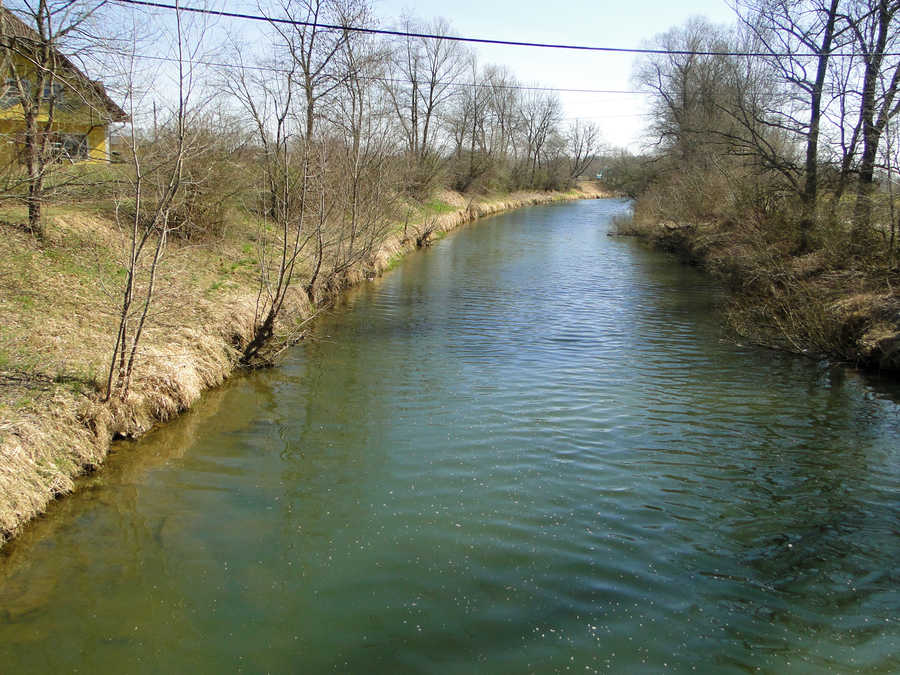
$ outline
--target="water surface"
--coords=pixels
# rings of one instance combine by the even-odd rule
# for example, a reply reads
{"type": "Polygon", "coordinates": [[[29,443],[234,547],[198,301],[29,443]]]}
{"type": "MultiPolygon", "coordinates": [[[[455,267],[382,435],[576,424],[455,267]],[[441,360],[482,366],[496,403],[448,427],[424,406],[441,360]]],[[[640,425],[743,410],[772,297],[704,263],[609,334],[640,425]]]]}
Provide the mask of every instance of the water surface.
{"type": "Polygon", "coordinates": [[[385,278],[352,293],[278,369],[242,377],[206,396],[194,411],[137,443],[120,444],[110,462],[80,493],[59,503],[0,556],[0,669],[4,672],[357,672],[361,673],[744,672],[900,672],[900,407],[897,387],[862,379],[850,370],[732,343],[720,331],[717,287],[697,272],[607,233],[610,217],[628,205],[604,200],[525,209],[483,221],[412,257],[385,278]]]}

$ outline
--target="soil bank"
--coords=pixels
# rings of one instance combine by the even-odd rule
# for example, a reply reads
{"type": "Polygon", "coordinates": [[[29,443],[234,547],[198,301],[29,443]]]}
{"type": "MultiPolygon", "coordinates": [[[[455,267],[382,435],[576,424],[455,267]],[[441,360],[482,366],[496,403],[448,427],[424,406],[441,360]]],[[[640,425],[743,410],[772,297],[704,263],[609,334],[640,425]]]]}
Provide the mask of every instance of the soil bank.
{"type": "Polygon", "coordinates": [[[801,255],[791,250],[790,243],[774,241],[766,235],[736,224],[637,220],[619,225],[617,234],[635,236],[656,248],[671,252],[687,264],[698,266],[722,281],[729,292],[726,318],[730,328],[741,337],[762,345],[815,358],[838,361],[895,378],[900,374],[900,286],[893,270],[875,271],[855,262],[841,251],[832,251],[826,247],[801,255]]]}

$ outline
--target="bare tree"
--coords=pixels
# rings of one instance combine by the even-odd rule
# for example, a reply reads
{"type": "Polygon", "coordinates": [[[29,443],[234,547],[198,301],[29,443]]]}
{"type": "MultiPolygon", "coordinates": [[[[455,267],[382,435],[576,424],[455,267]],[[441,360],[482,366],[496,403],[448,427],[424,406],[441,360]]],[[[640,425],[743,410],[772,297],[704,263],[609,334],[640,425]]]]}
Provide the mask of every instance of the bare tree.
{"type": "Polygon", "coordinates": [[[654,38],[651,44],[665,52],[646,57],[639,61],[633,77],[638,86],[653,93],[651,107],[653,118],[650,130],[654,138],[654,144],[682,162],[692,165],[703,165],[722,143],[721,133],[727,133],[731,123],[723,109],[734,94],[731,85],[733,67],[728,58],[715,53],[730,51],[732,36],[728,31],[699,18],[695,18],[654,38]]]}
{"type": "Polygon", "coordinates": [[[520,111],[521,129],[521,139],[526,152],[525,159],[525,167],[529,174],[528,183],[529,187],[536,187],[536,182],[537,171],[546,161],[545,153],[548,148],[548,143],[552,138],[561,120],[561,105],[558,97],[554,92],[530,91],[523,97],[520,111]]]}
{"type": "Polygon", "coordinates": [[[242,363],[249,364],[257,362],[274,335],[275,325],[295,276],[298,262],[311,237],[306,228],[309,206],[309,145],[304,137],[305,117],[297,114],[296,99],[298,95],[297,60],[276,50],[275,58],[262,67],[258,64],[243,64],[239,49],[234,49],[238,67],[224,71],[223,88],[237,100],[252,123],[263,169],[261,220],[257,240],[259,268],[259,283],[251,338],[243,348],[242,363]],[[267,225],[271,220],[278,237],[272,242],[267,225]]]}
{"type": "Polygon", "coordinates": [[[520,106],[519,83],[507,69],[495,66],[488,66],[484,72],[483,80],[488,88],[486,119],[488,130],[486,134],[486,144],[489,154],[505,162],[512,151],[513,140],[517,134],[520,121],[518,114],[520,106]]]}
{"type": "Polygon", "coordinates": [[[368,5],[362,0],[282,0],[282,11],[294,21],[287,29],[281,22],[270,22],[294,63],[292,68],[302,94],[305,111],[303,132],[304,154],[304,175],[309,179],[315,174],[317,178],[317,198],[313,203],[317,214],[311,221],[313,232],[314,257],[311,274],[305,286],[306,292],[311,302],[316,304],[316,287],[324,265],[327,246],[327,226],[335,206],[335,195],[327,190],[330,168],[329,145],[323,135],[316,135],[316,126],[322,116],[319,107],[340,91],[348,75],[341,55],[355,34],[343,29],[325,28],[320,25],[358,27],[370,21],[368,5]]]}
{"type": "Polygon", "coordinates": [[[374,39],[358,37],[345,41],[340,55],[342,72],[346,73],[331,115],[331,125],[334,131],[336,177],[338,184],[330,187],[339,196],[339,213],[331,240],[331,258],[326,283],[332,285],[341,283],[342,275],[358,264],[368,262],[386,235],[389,225],[389,213],[396,180],[390,161],[395,148],[391,135],[390,112],[380,95],[384,68],[389,55],[374,39]]]}
{"type": "Polygon", "coordinates": [[[900,45],[900,27],[897,20],[900,15],[900,2],[896,0],[860,0],[855,3],[849,22],[863,62],[862,83],[860,101],[860,122],[862,143],[854,218],[854,225],[858,231],[870,225],[872,207],[871,196],[874,186],[875,167],[880,143],[889,120],[900,111],[900,101],[896,100],[900,82],[900,59],[889,55],[893,47],[900,45]]]}
{"type": "Polygon", "coordinates": [[[850,184],[856,166],[863,121],[860,111],[856,79],[858,72],[858,59],[845,57],[831,59],[832,76],[826,82],[827,103],[823,107],[823,118],[827,120],[832,131],[830,139],[826,136],[831,146],[836,173],[829,185],[830,189],[829,222],[836,222],[837,209],[847,188],[850,184]]]}
{"type": "Polygon", "coordinates": [[[600,143],[600,131],[595,123],[576,120],[570,126],[566,135],[567,143],[567,153],[569,160],[569,179],[575,179],[585,171],[596,158],[600,143]]]}
{"type": "Polygon", "coordinates": [[[408,16],[403,23],[403,29],[409,32],[427,33],[440,36],[436,38],[405,37],[395,48],[391,77],[387,78],[386,89],[407,141],[407,150],[415,171],[413,191],[426,190],[436,175],[436,156],[439,152],[441,135],[440,114],[445,105],[457,94],[457,82],[465,68],[465,52],[459,42],[444,39],[450,32],[450,24],[445,20],[439,19],[425,26],[408,16]]]}
{"type": "Polygon", "coordinates": [[[900,230],[900,209],[897,204],[898,194],[898,183],[900,179],[900,136],[896,125],[889,121],[886,125],[884,132],[884,141],[881,151],[881,162],[885,177],[886,189],[888,200],[888,227],[882,231],[891,265],[896,264],[897,237],[900,230]]]}
{"type": "Polygon", "coordinates": [[[351,34],[343,29],[322,28],[319,24],[349,26],[359,25],[367,12],[366,4],[354,0],[281,0],[281,9],[284,16],[291,20],[290,24],[271,21],[270,26],[281,37],[281,45],[286,48],[295,64],[294,75],[304,98],[304,130],[307,141],[313,138],[317,106],[341,86],[344,73],[336,68],[339,61],[338,55],[351,34]]]}
{"type": "MultiPolygon", "coordinates": [[[[145,329],[156,289],[161,263],[173,224],[170,216],[173,202],[181,186],[185,157],[189,150],[188,126],[195,74],[192,64],[202,39],[202,29],[190,36],[185,30],[181,10],[175,10],[174,58],[177,68],[175,79],[177,94],[169,122],[165,127],[167,142],[161,152],[158,144],[152,147],[149,155],[142,147],[139,133],[132,122],[130,137],[130,156],[133,173],[130,186],[130,194],[116,203],[116,221],[129,231],[125,282],[122,292],[117,333],[106,382],[106,401],[114,396],[125,401],[129,394],[140,343],[145,329]]],[[[126,103],[133,121],[141,102],[141,93],[136,84],[136,38],[131,41],[132,51],[126,58],[126,80],[130,85],[126,103]]]]}
{"type": "Polygon", "coordinates": [[[787,0],[753,0],[744,4],[748,13],[742,17],[743,22],[770,56],[765,59],[779,76],[789,104],[768,112],[769,120],[778,120],[781,127],[803,138],[805,143],[802,186],[799,192],[803,207],[800,248],[805,251],[809,245],[809,233],[815,225],[818,197],[819,138],[823,116],[823,99],[831,56],[835,46],[843,45],[842,38],[848,29],[839,16],[840,0],[810,0],[800,3],[787,0]]]}
{"type": "Polygon", "coordinates": [[[466,82],[459,85],[460,92],[449,109],[448,124],[453,136],[455,147],[456,176],[453,187],[465,192],[488,171],[494,158],[490,157],[487,144],[487,119],[491,90],[478,66],[477,57],[473,53],[466,56],[467,67],[466,82]]]}

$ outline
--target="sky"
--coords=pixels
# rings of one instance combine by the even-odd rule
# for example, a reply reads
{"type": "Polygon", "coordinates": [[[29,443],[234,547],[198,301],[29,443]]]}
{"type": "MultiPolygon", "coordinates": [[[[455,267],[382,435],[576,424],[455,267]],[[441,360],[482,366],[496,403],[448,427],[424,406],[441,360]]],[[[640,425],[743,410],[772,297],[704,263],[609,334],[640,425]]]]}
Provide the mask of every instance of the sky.
{"type": "MultiPolygon", "coordinates": [[[[691,17],[702,15],[714,23],[730,25],[736,21],[730,0],[616,0],[456,0],[452,3],[434,0],[371,0],[379,27],[397,27],[401,16],[408,13],[425,20],[441,17],[450,22],[452,32],[458,36],[518,41],[630,48],[641,48],[656,35],[683,24],[691,17]]],[[[491,45],[472,45],[482,65],[493,64],[507,66],[523,84],[568,89],[633,90],[631,75],[635,55],[491,45]]],[[[647,96],[643,94],[607,94],[560,92],[566,122],[580,119],[594,121],[599,126],[605,146],[626,148],[637,153],[645,144],[644,132],[647,122],[647,96]]],[[[185,0],[184,5],[209,7],[222,10],[258,14],[257,4],[277,6],[272,0],[185,0]]],[[[233,19],[218,19],[216,32],[238,32],[249,50],[262,38],[261,24],[233,19]]],[[[213,46],[208,58],[221,56],[213,46]]]]}
{"type": "MultiPolygon", "coordinates": [[[[735,22],[735,12],[726,0],[619,0],[612,2],[601,0],[456,0],[452,3],[435,0],[375,0],[375,13],[381,22],[389,23],[406,12],[428,19],[440,16],[450,21],[455,33],[462,36],[533,42],[619,47],[639,47],[654,36],[682,24],[692,16],[703,16],[715,23],[731,25],[735,22]]],[[[508,66],[522,82],[562,88],[620,90],[632,90],[631,75],[634,55],[502,46],[476,46],[481,62],[508,66]]],[[[566,119],[589,119],[597,123],[607,145],[639,150],[646,121],[645,95],[560,93],[566,119]]]]}

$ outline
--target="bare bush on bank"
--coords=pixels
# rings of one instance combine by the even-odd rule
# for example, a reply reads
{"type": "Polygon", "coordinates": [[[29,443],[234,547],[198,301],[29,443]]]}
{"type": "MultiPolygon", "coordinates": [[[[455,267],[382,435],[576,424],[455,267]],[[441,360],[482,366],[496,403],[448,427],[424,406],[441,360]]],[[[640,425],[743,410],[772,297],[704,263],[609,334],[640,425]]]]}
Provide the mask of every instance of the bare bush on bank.
{"type": "Polygon", "coordinates": [[[301,125],[294,99],[298,96],[295,75],[299,66],[292,57],[271,63],[271,72],[261,71],[251,66],[226,71],[223,88],[243,106],[245,114],[251,118],[263,168],[255,210],[259,215],[259,224],[256,244],[259,270],[259,285],[251,337],[242,350],[242,361],[249,363],[255,361],[274,334],[276,320],[287,297],[299,259],[313,236],[306,232],[310,195],[310,147],[300,133],[301,125]]]}

